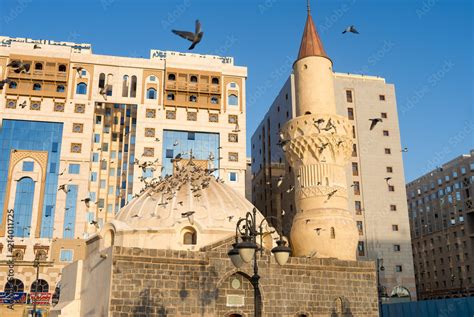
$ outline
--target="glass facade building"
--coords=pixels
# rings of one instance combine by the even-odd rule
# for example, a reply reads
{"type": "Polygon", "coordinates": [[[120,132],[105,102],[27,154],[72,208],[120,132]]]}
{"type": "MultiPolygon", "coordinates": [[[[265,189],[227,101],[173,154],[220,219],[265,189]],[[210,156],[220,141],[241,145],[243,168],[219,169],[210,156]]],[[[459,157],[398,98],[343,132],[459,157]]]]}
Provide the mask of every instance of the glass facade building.
{"type": "MultiPolygon", "coordinates": [[[[58,184],[58,174],[63,128],[63,123],[61,123],[3,119],[0,131],[0,142],[1,146],[0,157],[0,206],[2,206],[0,213],[0,221],[2,221],[4,210],[5,197],[7,185],[11,151],[15,150],[48,151],[48,157],[44,198],[42,209],[41,230],[40,237],[48,238],[52,238],[54,219],[54,207],[56,203],[56,199],[58,184]]],[[[34,191],[31,191],[31,186],[26,179],[17,185],[17,191],[26,201],[33,200],[34,191]]],[[[25,222],[31,221],[31,214],[29,219],[25,216],[21,224],[15,222],[16,226],[26,227],[31,226],[25,222]]],[[[23,201],[21,202],[22,213],[27,211],[23,201]]],[[[18,232],[24,228],[15,228],[15,232],[18,232]]]]}
{"type": "MultiPolygon", "coordinates": [[[[195,132],[170,130],[163,130],[163,155],[162,160],[164,169],[162,175],[173,175],[173,165],[172,160],[180,153],[183,159],[189,159],[191,150],[195,160],[211,160],[214,169],[219,167],[219,134],[217,133],[195,132]]],[[[217,170],[214,174],[218,177],[217,170]]]]}

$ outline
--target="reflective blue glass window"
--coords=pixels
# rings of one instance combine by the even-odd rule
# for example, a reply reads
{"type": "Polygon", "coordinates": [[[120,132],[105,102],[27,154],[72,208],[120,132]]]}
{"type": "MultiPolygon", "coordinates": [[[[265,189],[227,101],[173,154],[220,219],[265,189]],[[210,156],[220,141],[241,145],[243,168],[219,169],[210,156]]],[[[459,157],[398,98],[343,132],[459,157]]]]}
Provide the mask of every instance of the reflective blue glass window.
{"type": "Polygon", "coordinates": [[[228,105],[235,106],[239,105],[238,104],[238,97],[236,95],[232,94],[228,96],[228,105]]]}
{"type": "Polygon", "coordinates": [[[76,90],[76,94],[84,95],[87,94],[87,85],[84,83],[79,83],[78,85],[77,83],[76,90]]]}
{"type": "Polygon", "coordinates": [[[96,201],[96,192],[90,192],[89,195],[89,197],[93,203],[94,202],[96,201]]]}
{"type": "Polygon", "coordinates": [[[100,188],[102,189],[106,187],[106,180],[100,180],[100,188]]]}
{"type": "Polygon", "coordinates": [[[54,206],[50,205],[47,205],[45,211],[45,217],[51,217],[52,215],[53,210],[54,206]]]}
{"type": "Polygon", "coordinates": [[[115,159],[116,157],[116,153],[118,152],[113,151],[109,154],[111,155],[111,159],[115,159]]]}
{"type": "Polygon", "coordinates": [[[60,261],[63,262],[72,262],[73,260],[73,250],[63,249],[60,252],[60,261]]]}
{"type": "Polygon", "coordinates": [[[27,172],[32,172],[34,169],[34,162],[32,161],[24,161],[22,167],[22,171],[27,172]]]}
{"type": "Polygon", "coordinates": [[[16,237],[29,237],[30,235],[32,213],[35,184],[31,178],[27,177],[23,177],[18,181],[16,189],[15,201],[14,208],[14,220],[15,218],[14,227],[14,233],[16,237]]]}
{"type": "Polygon", "coordinates": [[[80,172],[80,164],[69,164],[69,174],[79,174],[80,172]]]}
{"type": "Polygon", "coordinates": [[[150,168],[146,168],[144,172],[143,171],[142,176],[148,178],[152,178],[153,176],[153,170],[150,168]]]}
{"type": "Polygon", "coordinates": [[[94,134],[94,143],[100,143],[100,134],[94,134]]]}
{"type": "Polygon", "coordinates": [[[174,154],[173,156],[174,150],[172,149],[166,149],[166,158],[174,158],[174,154]]]}
{"type": "Polygon", "coordinates": [[[56,142],[54,142],[52,143],[51,152],[56,153],[58,152],[58,143],[56,142]]]}
{"type": "Polygon", "coordinates": [[[188,132],[188,140],[195,140],[195,133],[193,132],[188,132]]]}
{"type": "Polygon", "coordinates": [[[97,153],[93,153],[92,156],[92,161],[94,162],[98,162],[99,160],[99,154],[97,153]]]}
{"type": "Polygon", "coordinates": [[[232,182],[236,182],[237,180],[237,173],[235,172],[230,172],[229,175],[229,181],[232,182]]]}
{"type": "Polygon", "coordinates": [[[97,172],[92,172],[91,175],[91,181],[93,182],[97,181],[97,172]]]}
{"type": "Polygon", "coordinates": [[[157,93],[156,89],[152,88],[149,88],[147,91],[147,99],[157,99],[157,93]]]}
{"type": "Polygon", "coordinates": [[[66,195],[66,206],[64,218],[63,229],[63,238],[70,239],[74,238],[75,229],[76,215],[76,209],[78,194],[78,185],[68,185],[68,191],[66,195]]]}
{"type": "Polygon", "coordinates": [[[56,163],[50,163],[49,168],[49,173],[56,173],[56,167],[57,167],[56,163]]]}

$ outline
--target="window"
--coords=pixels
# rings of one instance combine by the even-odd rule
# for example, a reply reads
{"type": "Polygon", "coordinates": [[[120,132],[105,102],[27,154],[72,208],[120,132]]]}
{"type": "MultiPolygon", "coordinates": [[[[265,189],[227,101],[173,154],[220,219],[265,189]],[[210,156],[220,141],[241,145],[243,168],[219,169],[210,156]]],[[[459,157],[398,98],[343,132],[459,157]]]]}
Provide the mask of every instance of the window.
{"type": "Polygon", "coordinates": [[[92,162],[98,162],[99,158],[99,154],[97,153],[93,153],[92,156],[92,162]]]}
{"type": "Polygon", "coordinates": [[[78,85],[77,83],[76,90],[76,94],[83,95],[87,94],[87,84],[83,83],[79,83],[78,85]]]}
{"type": "Polygon", "coordinates": [[[219,117],[218,114],[214,113],[210,113],[209,116],[209,122],[217,122],[219,121],[219,117]]]}
{"type": "Polygon", "coordinates": [[[62,64],[58,66],[58,71],[61,72],[66,72],[66,66],[62,64]]]}
{"type": "Polygon", "coordinates": [[[213,77],[211,81],[211,83],[215,85],[219,84],[219,78],[215,77],[213,77]]]}
{"type": "Polygon", "coordinates": [[[64,249],[60,251],[60,261],[63,262],[72,262],[73,260],[73,250],[68,249],[64,249]]]}
{"type": "Polygon", "coordinates": [[[13,292],[24,292],[24,285],[22,281],[18,279],[14,278],[10,279],[5,285],[4,290],[4,292],[8,293],[13,292]]]}
{"type": "Polygon", "coordinates": [[[73,123],[72,132],[75,133],[82,133],[83,131],[83,124],[81,123],[73,123]]]}
{"type": "Polygon", "coordinates": [[[192,94],[189,98],[189,101],[192,102],[197,102],[197,96],[193,95],[192,94]]]}
{"type": "Polygon", "coordinates": [[[146,178],[152,178],[153,176],[153,169],[151,168],[144,168],[146,169],[142,172],[142,176],[146,178]]]}
{"type": "Polygon", "coordinates": [[[358,163],[354,162],[352,164],[352,172],[353,176],[358,176],[359,174],[358,167],[358,163]]]}
{"type": "Polygon", "coordinates": [[[69,164],[69,166],[68,173],[71,174],[80,174],[80,164],[69,164]]]}
{"type": "Polygon", "coordinates": [[[94,134],[94,143],[100,143],[100,134],[94,134]]]}
{"type": "Polygon", "coordinates": [[[397,206],[393,204],[391,204],[390,207],[390,211],[396,211],[397,210],[397,206]]]}
{"type": "Polygon", "coordinates": [[[354,120],[354,113],[353,108],[348,108],[348,119],[350,120],[354,120]]]}
{"type": "Polygon", "coordinates": [[[167,96],[167,100],[172,100],[170,101],[175,100],[175,95],[172,93],[168,93],[167,96]]]}
{"type": "Polygon", "coordinates": [[[383,112],[381,114],[381,118],[382,118],[386,119],[387,117],[387,113],[383,112]]]}
{"type": "Polygon", "coordinates": [[[210,99],[210,103],[213,104],[218,104],[218,98],[216,97],[211,97],[210,99]]]}
{"type": "Polygon", "coordinates": [[[171,73],[169,74],[168,75],[168,80],[173,81],[177,80],[176,79],[176,75],[171,73]]]}
{"type": "Polygon", "coordinates": [[[388,185],[388,189],[390,192],[394,192],[395,190],[393,185],[388,185]]]}
{"type": "Polygon", "coordinates": [[[190,111],[188,112],[187,113],[187,120],[190,121],[197,121],[197,112],[194,112],[190,111]]]}
{"type": "Polygon", "coordinates": [[[193,75],[190,77],[190,82],[195,83],[199,82],[198,81],[198,80],[197,76],[193,75]]]}
{"type": "Polygon", "coordinates": [[[58,152],[59,145],[58,142],[53,142],[52,145],[51,152],[56,153],[58,152]]]}
{"type": "Polygon", "coordinates": [[[238,134],[232,133],[231,132],[228,136],[228,141],[232,143],[237,143],[238,141],[238,134]]]}
{"type": "Polygon", "coordinates": [[[128,97],[129,83],[129,77],[128,75],[124,75],[123,77],[122,86],[122,97],[128,97]]]}
{"type": "Polygon", "coordinates": [[[232,94],[228,96],[228,105],[235,106],[239,105],[238,104],[238,99],[237,95],[233,94],[232,94]]]}
{"type": "Polygon", "coordinates": [[[91,175],[90,179],[91,181],[92,182],[96,182],[97,180],[97,172],[91,172],[90,176],[91,175]]]}
{"type": "Polygon", "coordinates": [[[193,132],[188,132],[187,135],[187,139],[190,140],[195,140],[195,133],[193,132]]]}
{"type": "Polygon", "coordinates": [[[353,183],[354,193],[356,195],[360,195],[360,183],[358,181],[354,181],[353,183]]]}
{"type": "Polygon", "coordinates": [[[41,110],[41,103],[37,102],[33,102],[32,104],[31,102],[30,109],[30,110],[34,110],[37,111],[41,110]]]}
{"type": "Polygon", "coordinates": [[[74,112],[77,113],[84,113],[85,111],[85,105],[83,104],[75,104],[74,112]]]}
{"type": "Polygon", "coordinates": [[[147,91],[147,99],[157,99],[157,93],[156,89],[152,88],[149,88],[147,91]]]}
{"type": "Polygon", "coordinates": [[[354,142],[352,152],[352,157],[357,157],[357,146],[354,142]]]}
{"type": "Polygon", "coordinates": [[[398,231],[399,229],[398,225],[394,224],[393,226],[392,224],[392,231],[398,231]]]}
{"type": "Polygon", "coordinates": [[[237,115],[229,115],[228,118],[228,123],[233,124],[234,124],[238,123],[238,119],[237,115]]]}
{"type": "Polygon", "coordinates": [[[59,92],[64,92],[65,90],[65,89],[64,85],[58,85],[56,91],[59,92]]]}
{"type": "Polygon", "coordinates": [[[235,82],[231,82],[230,84],[230,88],[237,88],[237,84],[235,82]]]}
{"type": "Polygon", "coordinates": [[[34,168],[34,162],[32,161],[23,161],[22,170],[22,171],[27,172],[33,172],[34,168]]]}
{"type": "Polygon", "coordinates": [[[396,265],[395,267],[395,271],[398,272],[402,272],[402,265],[396,265]]]}
{"type": "Polygon", "coordinates": [[[100,180],[100,187],[101,189],[105,189],[106,187],[106,180],[100,180]]]}
{"type": "Polygon", "coordinates": [[[146,118],[155,118],[156,116],[156,110],[154,109],[146,109],[146,118]]]}
{"type": "Polygon", "coordinates": [[[156,76],[152,75],[149,77],[149,79],[151,82],[155,82],[156,80],[156,76]]]}
{"type": "Polygon", "coordinates": [[[331,239],[335,239],[336,237],[335,229],[336,228],[332,227],[330,229],[330,235],[331,239]]]}
{"type": "Polygon", "coordinates": [[[167,149],[166,152],[166,158],[174,158],[174,150],[172,149],[167,149]]]}
{"type": "Polygon", "coordinates": [[[358,244],[358,256],[365,256],[365,246],[364,241],[359,241],[358,244]]]}
{"type": "Polygon", "coordinates": [[[13,81],[12,80],[9,84],[9,88],[12,89],[16,89],[17,87],[17,82],[13,81]]]}
{"type": "Polygon", "coordinates": [[[390,148],[386,148],[384,149],[385,153],[386,154],[391,154],[391,149],[390,148]]]}
{"type": "Polygon", "coordinates": [[[197,242],[197,236],[196,231],[192,228],[188,227],[183,229],[183,245],[195,245],[197,242]]]}
{"type": "Polygon", "coordinates": [[[130,93],[130,97],[134,98],[136,97],[137,85],[137,78],[134,74],[131,78],[131,84],[130,93]]]}
{"type": "Polygon", "coordinates": [[[34,83],[33,86],[33,90],[36,91],[40,91],[41,89],[41,84],[37,83],[34,83]]]}
{"type": "Polygon", "coordinates": [[[30,290],[30,294],[33,292],[38,292],[45,293],[49,292],[49,287],[48,282],[42,279],[37,279],[39,280],[35,280],[31,285],[30,290]]]}
{"type": "Polygon", "coordinates": [[[396,244],[394,245],[393,246],[393,251],[395,252],[399,252],[401,250],[400,245],[396,244]]]}
{"type": "Polygon", "coordinates": [[[359,235],[363,235],[363,225],[362,221],[357,221],[356,224],[357,222],[357,227],[359,235]]]}
{"type": "Polygon", "coordinates": [[[172,110],[166,110],[166,119],[168,119],[172,120],[176,119],[176,111],[172,110]]]}
{"type": "Polygon", "coordinates": [[[229,152],[228,156],[228,160],[231,162],[237,162],[238,160],[238,153],[236,152],[229,152]]]}
{"type": "Polygon", "coordinates": [[[153,157],[154,155],[154,148],[149,147],[145,147],[144,149],[143,156],[148,157],[153,157]]]}
{"type": "Polygon", "coordinates": [[[145,128],[145,137],[155,137],[155,128],[145,128]]]}
{"type": "Polygon", "coordinates": [[[41,63],[36,63],[35,66],[35,70],[43,70],[43,64],[41,63]]]}
{"type": "Polygon", "coordinates": [[[229,181],[232,182],[237,182],[237,173],[235,172],[230,172],[229,175],[229,181]]]}
{"type": "Polygon", "coordinates": [[[360,215],[362,210],[361,205],[361,201],[355,201],[355,210],[357,215],[360,215]]]}
{"type": "Polygon", "coordinates": [[[98,87],[101,88],[105,88],[105,74],[103,73],[102,72],[99,76],[98,87]]]}
{"type": "Polygon", "coordinates": [[[379,95],[379,100],[381,101],[385,101],[385,95],[379,95]]]}
{"type": "Polygon", "coordinates": [[[352,103],[353,101],[352,91],[350,90],[346,90],[346,100],[348,103],[352,103]]]}
{"type": "Polygon", "coordinates": [[[383,130],[383,136],[389,136],[389,131],[387,130],[383,130]]]}
{"type": "Polygon", "coordinates": [[[386,167],[386,172],[389,173],[393,173],[393,167],[389,166],[386,167]]]}

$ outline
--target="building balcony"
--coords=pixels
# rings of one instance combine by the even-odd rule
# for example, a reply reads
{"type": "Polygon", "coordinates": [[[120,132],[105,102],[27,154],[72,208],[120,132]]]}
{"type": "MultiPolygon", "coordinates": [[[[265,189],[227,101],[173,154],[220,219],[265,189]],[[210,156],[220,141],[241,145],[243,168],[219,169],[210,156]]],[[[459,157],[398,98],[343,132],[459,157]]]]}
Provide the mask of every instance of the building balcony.
{"type": "Polygon", "coordinates": [[[68,75],[67,72],[60,72],[53,70],[32,70],[28,73],[15,73],[14,70],[9,68],[7,72],[7,78],[13,79],[22,79],[31,80],[46,81],[67,82],[68,75]]]}

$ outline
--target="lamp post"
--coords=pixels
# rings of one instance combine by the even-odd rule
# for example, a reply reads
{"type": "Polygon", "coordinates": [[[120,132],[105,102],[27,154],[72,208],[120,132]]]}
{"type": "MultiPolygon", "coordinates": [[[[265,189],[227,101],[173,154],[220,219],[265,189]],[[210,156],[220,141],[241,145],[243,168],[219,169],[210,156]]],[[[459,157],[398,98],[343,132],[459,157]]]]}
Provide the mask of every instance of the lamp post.
{"type": "Polygon", "coordinates": [[[379,312],[379,316],[382,316],[382,306],[381,308],[382,302],[382,296],[385,295],[384,287],[381,285],[380,280],[380,272],[385,270],[384,266],[383,265],[383,258],[378,258],[376,259],[377,271],[377,284],[378,300],[379,312]]]}
{"type": "Polygon", "coordinates": [[[39,275],[40,261],[39,254],[37,253],[34,260],[33,265],[36,269],[36,276],[35,291],[34,289],[35,294],[33,302],[33,317],[37,317],[37,297],[39,275]]]}
{"type": "MultiPolygon", "coordinates": [[[[257,227],[256,219],[257,209],[253,208],[252,212],[247,212],[246,216],[238,221],[236,225],[236,229],[235,242],[232,249],[227,253],[236,269],[240,267],[245,263],[250,263],[253,257],[253,271],[254,273],[250,280],[254,290],[254,317],[260,317],[259,286],[260,277],[258,273],[257,252],[263,253],[263,249],[262,245],[264,232],[263,231],[263,223],[271,218],[279,220],[275,217],[270,216],[263,219],[257,227]],[[260,238],[259,246],[256,239],[260,238]],[[242,241],[239,243],[239,235],[242,241]]],[[[286,241],[284,241],[280,231],[280,236],[276,246],[271,251],[274,255],[277,263],[280,265],[284,265],[288,260],[291,250],[286,244],[286,241]]]]}

